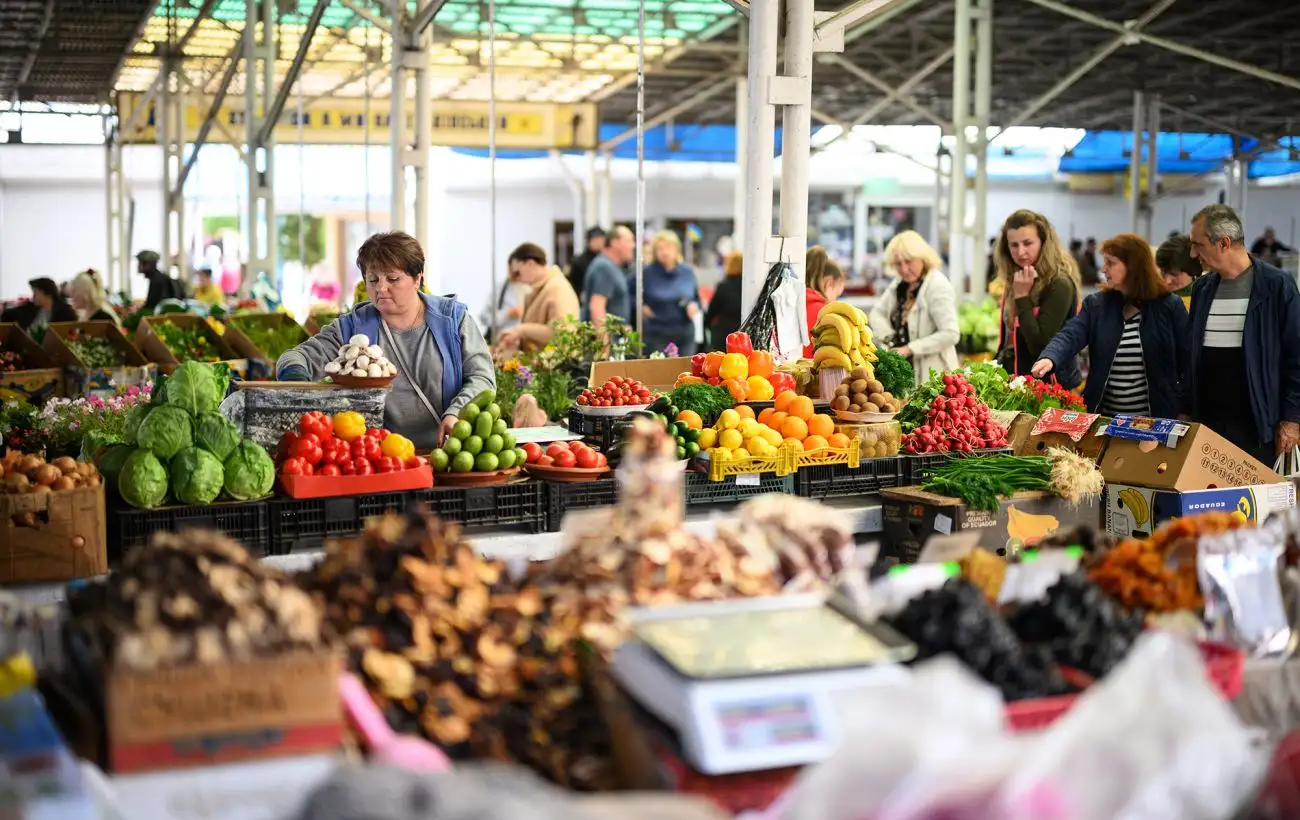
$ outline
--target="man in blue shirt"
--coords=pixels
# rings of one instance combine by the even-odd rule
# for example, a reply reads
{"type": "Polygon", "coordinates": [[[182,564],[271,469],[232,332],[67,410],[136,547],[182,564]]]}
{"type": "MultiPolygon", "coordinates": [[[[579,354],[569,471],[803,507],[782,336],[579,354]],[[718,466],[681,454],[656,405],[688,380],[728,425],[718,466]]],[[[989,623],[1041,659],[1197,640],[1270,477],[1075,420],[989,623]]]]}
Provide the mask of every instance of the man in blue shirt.
{"type": "Polygon", "coordinates": [[[635,255],[635,238],[631,230],[624,226],[616,226],[610,233],[604,250],[588,266],[582,296],[582,319],[602,327],[607,315],[616,316],[626,321],[633,320],[626,275],[622,267],[631,262],[635,255]]]}

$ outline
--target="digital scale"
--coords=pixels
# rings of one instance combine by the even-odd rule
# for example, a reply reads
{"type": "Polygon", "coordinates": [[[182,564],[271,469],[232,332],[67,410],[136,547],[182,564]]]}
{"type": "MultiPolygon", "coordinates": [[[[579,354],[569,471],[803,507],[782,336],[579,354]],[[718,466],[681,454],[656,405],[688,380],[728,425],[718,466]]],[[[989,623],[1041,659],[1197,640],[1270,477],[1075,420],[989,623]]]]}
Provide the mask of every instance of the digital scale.
{"type": "Polygon", "coordinates": [[[915,646],[887,626],[861,623],[831,607],[823,595],[811,594],[742,599],[631,610],[632,634],[614,653],[611,674],[627,695],[670,732],[684,759],[700,773],[716,775],[767,770],[818,762],[835,750],[844,721],[838,718],[838,694],[904,679],[899,663],[915,657],[915,646]]]}

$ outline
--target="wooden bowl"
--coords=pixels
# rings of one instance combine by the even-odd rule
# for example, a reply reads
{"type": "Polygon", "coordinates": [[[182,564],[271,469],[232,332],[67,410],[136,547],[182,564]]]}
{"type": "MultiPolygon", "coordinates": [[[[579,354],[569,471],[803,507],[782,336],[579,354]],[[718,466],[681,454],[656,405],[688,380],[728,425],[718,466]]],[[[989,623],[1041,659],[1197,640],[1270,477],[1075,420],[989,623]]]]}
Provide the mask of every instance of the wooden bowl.
{"type": "Polygon", "coordinates": [[[613,469],[608,466],[595,468],[570,468],[532,464],[525,464],[523,469],[530,475],[540,479],[565,483],[575,483],[596,480],[610,473],[613,469]]]}
{"type": "Polygon", "coordinates": [[[375,378],[347,376],[339,374],[332,374],[330,377],[333,383],[342,386],[352,388],[380,388],[388,386],[396,379],[396,375],[375,378]]]}
{"type": "Polygon", "coordinates": [[[463,473],[447,472],[436,473],[434,477],[434,486],[462,487],[485,486],[502,484],[520,472],[519,466],[506,470],[500,470],[489,472],[467,472],[463,473]]]}

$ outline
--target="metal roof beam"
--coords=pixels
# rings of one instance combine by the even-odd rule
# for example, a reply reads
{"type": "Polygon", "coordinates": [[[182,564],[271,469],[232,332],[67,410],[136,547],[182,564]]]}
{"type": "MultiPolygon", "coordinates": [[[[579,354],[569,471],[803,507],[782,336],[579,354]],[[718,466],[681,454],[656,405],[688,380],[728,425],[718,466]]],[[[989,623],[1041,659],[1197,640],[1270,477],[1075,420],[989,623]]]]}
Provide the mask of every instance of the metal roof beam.
{"type": "Polygon", "coordinates": [[[1300,79],[1290,77],[1256,66],[1248,64],[1165,38],[1133,30],[1124,24],[1114,22],[1054,0],[1027,0],[1035,5],[1116,33],[1126,35],[1135,43],[1140,41],[1172,52],[1293,89],[1300,90],[1300,79]]]}
{"type": "Polygon", "coordinates": [[[892,8],[900,6],[905,8],[915,4],[916,0],[855,0],[816,25],[814,31],[814,38],[828,38],[844,33],[847,27],[873,18],[887,12],[892,8]]]}
{"type": "Polygon", "coordinates": [[[363,4],[364,0],[360,2],[357,0],[339,0],[340,4],[352,11],[356,15],[366,20],[381,30],[387,33],[391,33],[392,27],[391,21],[368,8],[363,4]]]}
{"type": "MultiPolygon", "coordinates": [[[[895,90],[895,95],[904,96],[908,94],[944,65],[953,59],[954,48],[949,46],[930,60],[915,73],[902,82],[895,90]]],[[[865,123],[874,118],[894,103],[894,98],[887,96],[865,108],[848,123],[849,128],[843,128],[840,134],[818,147],[814,147],[814,152],[822,151],[849,133],[852,128],[865,123]]]]}
{"type": "Polygon", "coordinates": [[[315,34],[319,27],[325,11],[330,4],[330,0],[317,0],[299,40],[297,52],[284,77],[273,101],[266,111],[258,137],[258,144],[268,144],[292,89],[299,77],[315,34]]]}
{"type": "MultiPolygon", "coordinates": [[[[244,39],[253,35],[247,29],[229,53],[229,63],[205,116],[201,123],[189,155],[179,173],[176,190],[181,191],[193,167],[197,161],[201,147],[206,143],[238,69],[242,59],[241,52],[244,46],[244,39]]],[[[165,74],[161,82],[166,82],[165,74]]]]}
{"type": "Polygon", "coordinates": [[[42,43],[52,21],[55,5],[55,0],[46,0],[40,24],[27,49],[28,52],[18,73],[14,86],[13,96],[16,101],[22,93],[22,88],[26,83],[35,64],[42,43]]]}
{"type": "MultiPolygon", "coordinates": [[[[861,68],[839,55],[832,54],[823,56],[823,61],[838,66],[847,72],[885,94],[887,98],[908,108],[923,118],[944,129],[951,130],[952,123],[906,96],[900,93],[888,83],[866,70],[861,68]]],[[[1167,3],[1175,0],[1162,0],[1167,3]]]]}
{"type": "Polygon", "coordinates": [[[419,11],[413,22],[413,31],[417,36],[422,35],[425,30],[432,24],[436,16],[446,3],[446,0],[433,0],[429,4],[419,11]]]}
{"type": "MultiPolygon", "coordinates": [[[[729,87],[733,86],[738,77],[729,75],[714,78],[703,84],[691,95],[653,117],[645,120],[642,130],[647,131],[691,109],[729,87]]],[[[599,145],[597,150],[607,151],[636,136],[638,129],[634,127],[624,131],[599,145]]]]}
{"type": "MultiPolygon", "coordinates": [[[[664,52],[656,63],[656,67],[663,67],[692,50],[696,42],[706,42],[736,26],[742,18],[739,14],[721,18],[703,30],[694,41],[685,43],[664,52]]],[[[637,82],[637,71],[632,71],[624,74],[615,80],[607,84],[587,98],[586,102],[600,102],[637,82]]],[[[655,69],[647,65],[646,74],[650,74],[655,69]]]]}
{"type": "Polygon", "coordinates": [[[198,33],[201,23],[211,15],[220,0],[204,0],[203,4],[187,30],[177,42],[173,53],[183,55],[184,50],[192,38],[198,33]]]}

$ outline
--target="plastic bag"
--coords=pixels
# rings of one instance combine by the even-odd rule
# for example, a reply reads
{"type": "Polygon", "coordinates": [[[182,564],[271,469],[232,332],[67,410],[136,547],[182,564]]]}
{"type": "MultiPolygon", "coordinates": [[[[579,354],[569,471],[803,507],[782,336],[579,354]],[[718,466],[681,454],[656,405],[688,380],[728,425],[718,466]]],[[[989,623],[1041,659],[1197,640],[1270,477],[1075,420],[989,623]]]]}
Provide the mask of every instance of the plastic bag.
{"type": "Polygon", "coordinates": [[[1284,477],[1291,478],[1300,476],[1300,446],[1295,446],[1289,451],[1279,454],[1276,459],[1273,465],[1274,472],[1284,477]]]}
{"type": "Polygon", "coordinates": [[[1275,527],[1231,531],[1198,540],[1197,568],[1200,586],[1205,600],[1205,618],[1215,639],[1240,647],[1254,657],[1282,656],[1290,653],[1293,638],[1280,582],[1281,558],[1284,551],[1284,537],[1278,534],[1275,527]]]}

